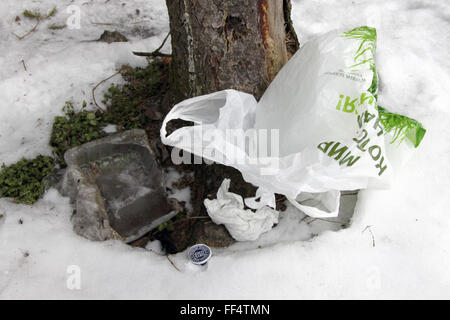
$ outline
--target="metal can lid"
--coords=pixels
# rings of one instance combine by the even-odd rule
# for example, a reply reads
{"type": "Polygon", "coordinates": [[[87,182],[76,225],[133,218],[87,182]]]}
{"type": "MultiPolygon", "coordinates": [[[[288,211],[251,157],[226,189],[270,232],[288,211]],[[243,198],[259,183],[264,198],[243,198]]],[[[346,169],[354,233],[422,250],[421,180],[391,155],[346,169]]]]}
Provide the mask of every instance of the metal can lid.
{"type": "Polygon", "coordinates": [[[202,244],[196,244],[190,248],[188,252],[188,256],[192,263],[196,264],[197,265],[203,265],[207,263],[207,262],[210,258],[212,254],[212,252],[210,248],[206,245],[202,244]]]}

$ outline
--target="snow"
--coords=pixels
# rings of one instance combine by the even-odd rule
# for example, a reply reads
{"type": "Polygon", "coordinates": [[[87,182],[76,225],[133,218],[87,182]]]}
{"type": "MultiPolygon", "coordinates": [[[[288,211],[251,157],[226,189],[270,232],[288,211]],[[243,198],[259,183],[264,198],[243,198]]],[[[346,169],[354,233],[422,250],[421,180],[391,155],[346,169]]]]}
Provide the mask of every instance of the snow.
{"type": "Polygon", "coordinates": [[[113,133],[117,132],[117,125],[111,124],[109,124],[103,128],[103,131],[107,133],[113,133]]]}
{"type": "MultiPolygon", "coordinates": [[[[160,243],[150,243],[146,249],[132,248],[118,241],[92,242],[74,235],[69,221],[72,210],[67,199],[51,189],[33,206],[13,204],[8,198],[0,201],[0,271],[0,299],[31,298],[81,299],[100,298],[196,299],[205,298],[278,298],[450,298],[449,206],[450,172],[448,165],[450,159],[449,70],[450,6],[444,1],[413,1],[299,0],[293,2],[293,21],[301,43],[332,29],[369,25],[378,29],[377,63],[381,81],[379,102],[391,110],[420,120],[428,130],[420,147],[396,178],[394,187],[390,190],[362,191],[359,195],[352,227],[338,231],[323,221],[311,221],[291,207],[280,215],[280,224],[255,242],[242,242],[225,249],[214,249],[207,270],[198,270],[187,264],[186,251],[169,257],[182,272],[177,271],[160,252],[160,243]],[[80,290],[67,285],[73,271],[72,265],[80,269],[80,290]]],[[[73,100],[79,108],[83,100],[91,102],[91,90],[95,84],[111,75],[125,62],[137,67],[145,65],[145,59],[131,55],[131,50],[150,51],[157,48],[168,32],[168,18],[164,0],[108,1],[2,0],[0,4],[0,93],[0,156],[1,162],[13,163],[23,156],[33,157],[40,153],[51,154],[47,144],[53,117],[60,114],[65,101],[73,100]],[[23,35],[34,25],[23,17],[19,24],[13,20],[25,9],[39,9],[43,14],[55,6],[59,9],[56,16],[41,23],[36,31],[22,41],[11,34],[23,35]],[[49,30],[47,26],[61,24],[69,17],[66,7],[76,4],[81,10],[81,29],[49,30]],[[111,44],[83,41],[98,38],[104,29],[121,31],[131,41],[111,44]]],[[[98,102],[106,86],[108,82],[96,90],[98,102]]]]}

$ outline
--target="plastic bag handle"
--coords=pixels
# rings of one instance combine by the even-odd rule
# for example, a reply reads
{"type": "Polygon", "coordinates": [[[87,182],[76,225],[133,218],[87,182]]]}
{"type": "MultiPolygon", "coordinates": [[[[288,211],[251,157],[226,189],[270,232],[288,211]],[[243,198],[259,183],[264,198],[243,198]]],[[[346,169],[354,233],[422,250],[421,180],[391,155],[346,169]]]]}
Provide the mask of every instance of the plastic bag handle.
{"type": "Polygon", "coordinates": [[[163,121],[160,131],[160,135],[162,143],[165,144],[172,145],[171,143],[172,139],[170,137],[174,135],[174,133],[182,129],[184,128],[180,128],[174,131],[171,135],[167,136],[167,132],[166,127],[168,122],[172,120],[179,119],[189,121],[183,114],[183,113],[179,111],[179,105],[175,105],[166,116],[164,120],[163,121]]]}
{"type": "MultiPolygon", "coordinates": [[[[210,104],[203,104],[203,102],[210,101],[218,100],[222,100],[226,101],[228,97],[232,90],[224,90],[209,94],[191,98],[183,101],[175,105],[168,113],[163,121],[162,126],[160,130],[160,136],[163,143],[173,146],[174,143],[171,137],[176,135],[180,133],[183,129],[192,128],[190,127],[185,127],[177,129],[168,136],[166,128],[168,122],[172,120],[179,119],[193,122],[197,124],[201,124],[207,121],[208,119],[199,115],[198,110],[204,108],[213,108],[214,106],[210,104]]],[[[217,105],[217,109],[221,109],[224,105],[217,105]]]]}

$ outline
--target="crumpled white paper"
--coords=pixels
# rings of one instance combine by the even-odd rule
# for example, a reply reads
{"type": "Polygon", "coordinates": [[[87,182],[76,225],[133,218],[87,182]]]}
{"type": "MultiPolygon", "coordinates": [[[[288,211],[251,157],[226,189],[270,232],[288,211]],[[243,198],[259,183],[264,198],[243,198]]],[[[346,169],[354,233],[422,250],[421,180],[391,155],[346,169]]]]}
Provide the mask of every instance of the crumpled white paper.
{"type": "Polygon", "coordinates": [[[239,195],[229,192],[230,180],[224,179],[217,193],[217,199],[211,200],[205,198],[204,204],[210,217],[215,224],[223,224],[227,229],[233,238],[239,241],[253,241],[258,239],[261,234],[270,230],[278,222],[279,212],[267,206],[263,206],[259,208],[254,212],[249,209],[245,210],[243,198],[239,195]]]}

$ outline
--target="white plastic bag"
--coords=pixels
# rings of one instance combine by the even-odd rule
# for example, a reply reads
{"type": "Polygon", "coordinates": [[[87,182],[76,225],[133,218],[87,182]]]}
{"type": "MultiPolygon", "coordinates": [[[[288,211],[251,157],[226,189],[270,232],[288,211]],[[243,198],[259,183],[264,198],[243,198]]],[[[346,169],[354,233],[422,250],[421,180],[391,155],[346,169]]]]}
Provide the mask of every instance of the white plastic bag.
{"type": "Polygon", "coordinates": [[[425,132],[419,122],[387,111],[377,105],[377,77],[375,64],[376,30],[368,27],[361,27],[345,32],[331,32],[305,44],[280,71],[258,103],[251,95],[233,90],[227,90],[188,99],[174,106],[165,119],[161,131],[162,142],[210,160],[233,167],[241,171],[245,180],[259,187],[258,194],[260,201],[256,202],[256,198],[246,200],[246,204],[254,209],[267,205],[274,207],[274,193],[284,194],[298,209],[313,217],[336,217],[339,209],[340,190],[388,187],[392,176],[391,158],[399,158],[396,154],[417,147],[425,132]],[[178,129],[167,137],[166,126],[171,119],[181,119],[194,122],[195,126],[188,126],[178,129]],[[271,137],[261,146],[261,132],[271,137]],[[235,141],[249,142],[243,144],[235,141]]]}

